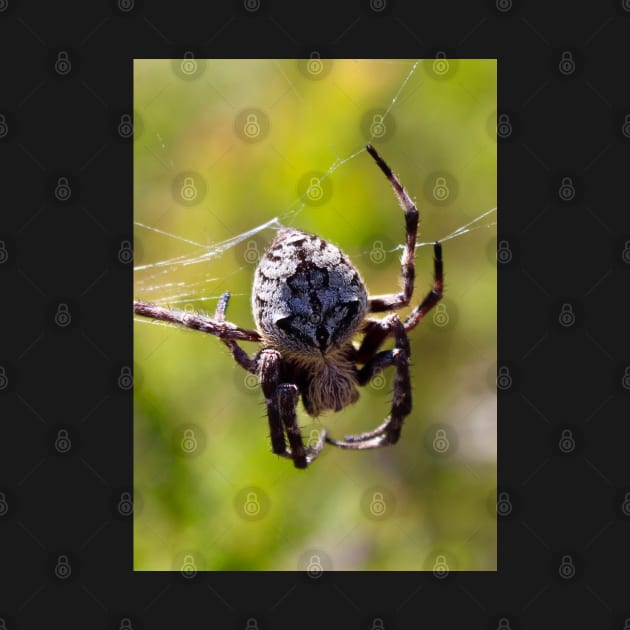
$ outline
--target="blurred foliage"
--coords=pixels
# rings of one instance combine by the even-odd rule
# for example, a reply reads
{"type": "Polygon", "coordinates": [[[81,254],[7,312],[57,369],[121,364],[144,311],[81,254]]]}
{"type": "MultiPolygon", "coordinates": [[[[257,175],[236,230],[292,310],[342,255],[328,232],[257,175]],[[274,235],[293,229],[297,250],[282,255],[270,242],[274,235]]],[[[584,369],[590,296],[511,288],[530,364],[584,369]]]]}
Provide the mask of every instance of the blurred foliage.
{"type": "MultiPolygon", "coordinates": [[[[136,570],[178,570],[191,558],[198,570],[304,570],[315,555],[327,570],[431,570],[441,554],[451,570],[496,570],[496,227],[496,212],[478,222],[480,228],[444,242],[446,326],[430,316],[411,334],[414,405],[397,446],[355,453],[326,446],[316,463],[303,472],[271,453],[262,394],[217,339],[195,332],[135,320],[135,493],[134,549],[136,570]],[[441,455],[433,447],[436,437],[446,436],[449,448],[441,455]],[[181,444],[196,447],[187,455],[181,444]]],[[[195,60],[190,73],[183,72],[179,61],[137,60],[135,64],[135,298],[212,313],[219,295],[228,289],[232,294],[227,319],[251,329],[250,292],[256,259],[275,235],[270,227],[220,251],[212,247],[273,219],[318,234],[342,248],[359,268],[372,294],[398,291],[400,251],[393,251],[404,239],[403,216],[387,181],[364,150],[376,112],[392,107],[382,122],[387,132],[372,141],[416,201],[421,213],[419,243],[441,239],[496,206],[496,64],[494,60],[448,60],[445,73],[428,61],[398,60],[323,60],[320,74],[310,74],[305,60],[195,60]],[[314,205],[303,193],[310,174],[331,172],[322,182],[324,202],[314,205]],[[206,251],[214,254],[202,263],[142,268],[178,257],[187,262],[206,251]],[[180,195],[185,177],[193,173],[196,192],[194,203],[183,203],[180,195]],[[250,108],[260,110],[258,137],[243,134],[250,108]],[[449,194],[443,201],[433,195],[437,178],[445,176],[449,194]]],[[[390,413],[392,370],[385,378],[363,389],[356,405],[313,421],[298,407],[304,437],[325,425],[334,437],[374,428],[390,413]]],[[[415,305],[432,285],[432,247],[420,246],[417,251],[415,305]]],[[[255,344],[242,344],[251,355],[259,349],[255,344]]]]}

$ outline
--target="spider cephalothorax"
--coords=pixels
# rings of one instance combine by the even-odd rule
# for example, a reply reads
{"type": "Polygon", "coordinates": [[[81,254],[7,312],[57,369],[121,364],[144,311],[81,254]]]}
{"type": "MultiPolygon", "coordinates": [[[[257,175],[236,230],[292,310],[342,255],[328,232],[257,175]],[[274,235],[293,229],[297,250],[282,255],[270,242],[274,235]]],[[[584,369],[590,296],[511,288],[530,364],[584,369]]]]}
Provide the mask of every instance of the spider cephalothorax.
{"type": "Polygon", "coordinates": [[[287,228],[280,230],[256,269],[252,293],[252,308],[257,330],[244,330],[224,320],[230,293],[221,296],[213,319],[194,313],[175,311],[138,301],[133,304],[136,314],[182,325],[218,336],[229,348],[235,360],[246,370],[258,375],[265,398],[273,453],[293,459],[295,467],[304,468],[315,459],[326,442],[342,448],[362,450],[397,443],[404,418],[411,412],[411,387],[409,375],[410,348],[407,335],[442,297],[443,285],[441,245],[434,244],[434,282],[430,291],[404,322],[394,313],[380,320],[364,318],[366,314],[396,310],[409,305],[413,292],[418,210],[398,179],[372,146],[368,145],[367,150],[391,183],[405,214],[406,242],[402,258],[402,291],[370,298],[358,272],[342,251],[317,236],[287,228]],[[323,430],[316,444],[305,447],[297,423],[296,407],[300,396],[308,414],[314,417],[327,410],[338,411],[358,399],[357,387],[368,384],[373,376],[388,367],[396,368],[391,413],[382,425],[371,431],[334,441],[323,430]],[[260,342],[264,347],[251,359],[238,345],[237,340],[260,342]],[[388,337],[393,337],[396,346],[391,350],[379,350],[388,337]],[[359,344],[352,341],[358,333],[365,335],[359,344]]]}

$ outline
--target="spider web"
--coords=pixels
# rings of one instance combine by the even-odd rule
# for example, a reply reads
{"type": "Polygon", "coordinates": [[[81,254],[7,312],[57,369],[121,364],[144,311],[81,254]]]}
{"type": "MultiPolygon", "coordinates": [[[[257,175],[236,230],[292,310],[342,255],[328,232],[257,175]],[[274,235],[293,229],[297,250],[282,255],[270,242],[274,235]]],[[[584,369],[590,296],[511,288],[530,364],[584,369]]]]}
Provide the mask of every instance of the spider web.
{"type": "MultiPolygon", "coordinates": [[[[134,298],[173,308],[205,310],[204,303],[209,303],[208,311],[220,296],[230,277],[244,272],[251,273],[252,265],[236,264],[227,272],[217,263],[225,260],[226,254],[258,237],[269,243],[278,229],[289,226],[300,227],[300,218],[304,213],[314,211],[302,195],[297,195],[283,210],[270,218],[226,239],[207,243],[205,238],[195,239],[163,229],[156,224],[143,222],[137,214],[134,222],[136,241],[142,243],[145,233],[163,240],[164,246],[151,251],[143,251],[142,261],[134,266],[134,298]],[[165,251],[170,251],[173,242],[183,253],[173,256],[159,257],[165,251]]],[[[386,60],[377,62],[381,69],[391,66],[407,67],[398,85],[392,90],[386,107],[382,112],[380,120],[385,126],[411,92],[422,88],[422,80],[417,86],[412,85],[421,73],[423,64],[431,64],[433,60],[400,61],[386,60]]],[[[452,228],[433,235],[431,240],[417,242],[416,248],[432,246],[435,240],[444,242],[469,236],[472,232],[491,229],[496,226],[496,207],[479,209],[472,219],[452,224],[452,228]]],[[[318,179],[322,185],[336,173],[348,168],[357,158],[365,153],[365,142],[361,142],[348,153],[339,155],[334,146],[328,146],[334,157],[318,179]]],[[[175,166],[173,158],[169,156],[169,145],[159,132],[144,144],[157,158],[171,168],[175,166]]],[[[369,256],[371,252],[363,249],[351,252],[344,248],[354,261],[369,256]]],[[[413,198],[418,196],[414,182],[401,177],[403,183],[413,198]]],[[[394,253],[404,248],[403,242],[382,250],[386,253],[394,253]]],[[[360,168],[368,170],[370,179],[376,171],[372,164],[363,163],[360,168]]],[[[424,215],[422,200],[416,200],[422,221],[431,221],[424,215]]],[[[138,317],[135,321],[159,325],[171,325],[138,317]]],[[[382,154],[396,173],[397,169],[387,156],[387,149],[383,145],[382,154]]],[[[458,221],[468,218],[463,212],[452,217],[458,221]]],[[[243,293],[232,293],[233,297],[250,297],[243,293]]],[[[368,142],[375,141],[375,133],[371,131],[368,142]]],[[[382,181],[384,199],[387,192],[385,180],[382,181]]]]}

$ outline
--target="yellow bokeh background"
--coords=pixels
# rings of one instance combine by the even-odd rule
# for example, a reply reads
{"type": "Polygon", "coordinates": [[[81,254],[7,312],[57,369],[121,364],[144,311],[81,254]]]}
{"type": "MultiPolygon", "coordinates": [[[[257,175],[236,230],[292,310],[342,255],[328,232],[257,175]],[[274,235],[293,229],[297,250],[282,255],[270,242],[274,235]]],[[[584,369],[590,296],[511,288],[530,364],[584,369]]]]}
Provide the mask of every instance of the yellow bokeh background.
{"type": "MultiPolygon", "coordinates": [[[[400,245],[404,238],[404,217],[388,183],[363,148],[374,131],[373,144],[402,181],[420,210],[419,244],[442,239],[481,216],[467,232],[444,241],[445,307],[411,333],[413,406],[397,446],[362,452],[345,451],[328,445],[314,464],[303,471],[271,453],[262,393],[215,337],[135,319],[134,328],[134,570],[179,570],[190,561],[197,570],[306,570],[315,556],[325,570],[431,570],[441,555],[450,570],[496,570],[496,212],[490,212],[496,205],[496,60],[442,60],[447,66],[435,66],[434,60],[321,60],[318,74],[306,60],[188,60],[136,60],[134,68],[134,138],[135,298],[212,313],[221,292],[232,292],[226,318],[244,328],[254,327],[249,301],[255,261],[274,236],[273,226],[238,237],[271,220],[317,234],[343,249],[360,271],[371,294],[396,292],[400,284],[400,245]],[[322,199],[315,204],[304,192],[313,174],[321,175],[322,199]],[[192,177],[193,203],[180,196],[187,177],[192,177]],[[436,437],[447,437],[448,448],[441,454],[434,447],[436,437]],[[195,448],[188,454],[181,441],[190,438],[195,448]],[[447,188],[436,194],[436,182],[447,188]]],[[[299,420],[305,439],[324,426],[334,438],[374,428],[390,413],[392,370],[381,381],[363,388],[357,404],[313,421],[299,404],[299,420]]],[[[432,286],[432,247],[420,245],[416,258],[415,305],[432,286]]],[[[259,349],[255,344],[241,344],[251,355],[259,349]]]]}

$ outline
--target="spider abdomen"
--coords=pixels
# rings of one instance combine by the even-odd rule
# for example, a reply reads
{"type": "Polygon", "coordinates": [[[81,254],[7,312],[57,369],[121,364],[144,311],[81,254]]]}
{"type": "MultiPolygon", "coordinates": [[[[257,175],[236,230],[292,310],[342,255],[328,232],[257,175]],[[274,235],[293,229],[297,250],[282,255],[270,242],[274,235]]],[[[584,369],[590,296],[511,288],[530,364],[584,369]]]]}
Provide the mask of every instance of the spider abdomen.
{"type": "Polygon", "coordinates": [[[336,352],[356,331],[364,317],[367,307],[367,292],[358,272],[346,256],[336,247],[316,236],[292,229],[284,229],[279,232],[257,267],[255,275],[252,296],[252,306],[257,328],[272,346],[282,351],[304,355],[324,355],[329,352],[336,352]]]}

